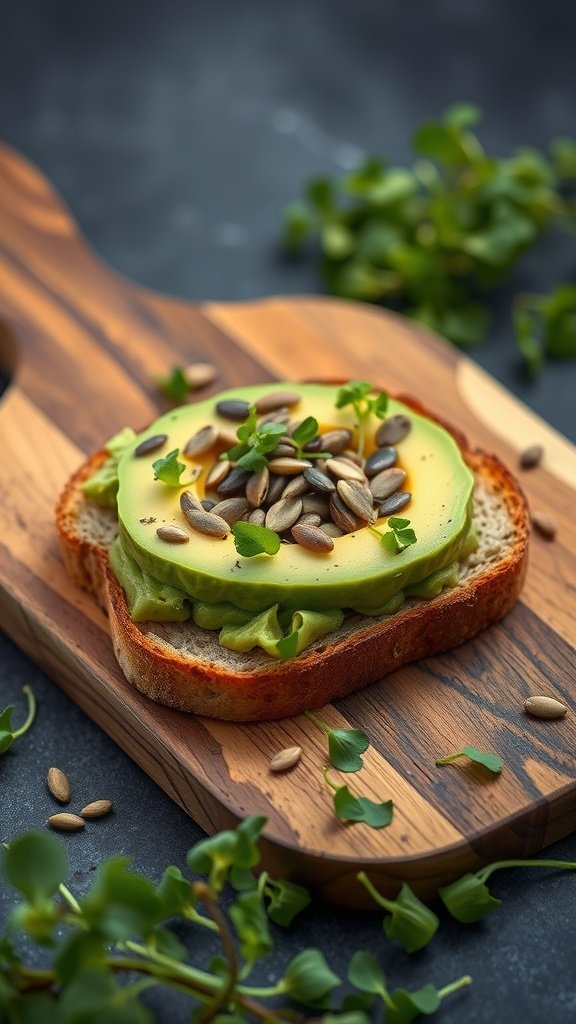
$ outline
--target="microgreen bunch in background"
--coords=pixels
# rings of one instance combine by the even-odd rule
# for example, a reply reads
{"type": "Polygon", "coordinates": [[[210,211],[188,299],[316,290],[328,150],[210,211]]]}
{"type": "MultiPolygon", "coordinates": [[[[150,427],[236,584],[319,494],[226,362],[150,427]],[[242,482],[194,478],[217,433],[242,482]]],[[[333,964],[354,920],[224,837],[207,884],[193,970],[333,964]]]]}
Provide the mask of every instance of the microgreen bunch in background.
{"type": "MultiPolygon", "coordinates": [[[[452,107],[438,120],[419,125],[412,139],[417,160],[409,169],[390,166],[382,159],[369,159],[356,171],[336,181],[324,178],[308,182],[305,201],[292,203],[285,212],[284,243],[291,252],[299,252],[311,239],[319,245],[321,272],[328,292],[359,300],[381,302],[405,312],[464,348],[478,343],[486,337],[489,321],[486,305],[478,300],[508,275],[523,253],[533,246],[549,226],[575,227],[576,205],[570,191],[576,182],[576,141],[558,138],[546,154],[525,148],[502,160],[486,153],[472,127],[482,118],[477,107],[464,104],[452,107]]],[[[562,358],[576,355],[575,289],[566,285],[548,297],[533,297],[516,305],[513,320],[519,346],[529,368],[536,372],[546,354],[562,358]]]]}

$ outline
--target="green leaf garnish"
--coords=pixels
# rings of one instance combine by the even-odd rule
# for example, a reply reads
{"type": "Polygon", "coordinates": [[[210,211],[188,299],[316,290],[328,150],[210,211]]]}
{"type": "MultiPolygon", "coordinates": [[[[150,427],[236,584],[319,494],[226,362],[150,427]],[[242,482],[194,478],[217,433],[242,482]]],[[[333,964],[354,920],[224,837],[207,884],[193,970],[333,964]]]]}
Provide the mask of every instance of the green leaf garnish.
{"type": "Polygon", "coordinates": [[[160,481],[169,486],[174,487],[181,487],[180,478],[185,469],[185,464],[178,461],[179,449],[175,449],[169,453],[164,457],[153,462],[152,467],[154,474],[154,479],[160,481]]]}
{"type": "Polygon", "coordinates": [[[384,918],[383,927],[388,938],[399,942],[408,953],[413,953],[425,947],[435,935],[439,925],[439,919],[414,893],[406,883],[403,884],[399,893],[395,900],[388,899],[379,892],[364,872],[360,872],[356,877],[370,894],[377,904],[388,911],[388,916],[384,918]]]}
{"type": "Polygon", "coordinates": [[[4,753],[11,747],[15,740],[25,734],[33,723],[36,712],[36,701],[33,693],[30,687],[27,685],[23,687],[23,692],[26,696],[27,700],[27,716],[22,726],[15,730],[12,727],[11,722],[15,707],[11,706],[6,707],[0,714],[0,754],[4,753]]]}
{"type": "Polygon", "coordinates": [[[68,872],[68,860],[62,844],[53,835],[41,833],[28,833],[10,843],[4,853],[4,872],[9,883],[23,894],[31,905],[37,904],[53,895],[64,880],[68,872]]]}
{"type": "Polygon", "coordinates": [[[187,864],[191,871],[208,874],[210,887],[218,894],[228,880],[234,885],[236,880],[235,871],[250,870],[258,864],[260,857],[257,841],[266,822],[266,817],[254,816],[244,820],[234,832],[227,830],[197,843],[187,854],[187,864]]]}
{"type": "Polygon", "coordinates": [[[359,771],[363,766],[363,762],[361,756],[370,746],[369,738],[363,731],[352,728],[333,728],[329,726],[313,713],[308,711],[304,714],[324,732],[328,739],[328,752],[330,763],[337,769],[346,773],[359,771]]]}
{"type": "Polygon", "coordinates": [[[462,923],[474,923],[493,911],[502,901],[491,895],[486,883],[491,874],[499,870],[511,868],[533,868],[538,867],[565,870],[576,870],[576,862],[547,859],[514,859],[503,861],[493,862],[473,874],[467,874],[449,885],[439,888],[438,893],[449,912],[454,918],[462,923]]]}
{"type": "Polygon", "coordinates": [[[229,913],[239,941],[239,947],[242,957],[250,964],[269,953],[274,948],[268,925],[268,920],[260,891],[255,890],[247,892],[241,892],[230,907],[229,913]]]}
{"type": "Polygon", "coordinates": [[[266,527],[238,520],[232,527],[232,535],[237,552],[244,557],[250,558],[263,553],[273,555],[277,553],[281,543],[279,535],[272,530],[266,527]]]}
{"type": "Polygon", "coordinates": [[[189,384],[182,368],[176,365],[166,377],[155,378],[159,387],[168,399],[175,403],[183,402],[187,396],[189,391],[189,384]]]}
{"type": "Polygon", "coordinates": [[[382,390],[376,395],[371,395],[374,389],[370,382],[355,380],[347,383],[338,390],[336,400],[336,408],[340,409],[352,404],[358,419],[358,454],[363,455],[367,430],[371,414],[383,419],[386,414],[388,403],[388,394],[382,390]]]}
{"type": "Polygon", "coordinates": [[[446,765],[461,757],[467,757],[472,761],[481,765],[496,774],[501,772],[503,767],[503,761],[499,756],[493,753],[481,751],[472,746],[465,746],[461,751],[441,758],[436,760],[435,764],[439,766],[446,765]]]}
{"type": "Polygon", "coordinates": [[[267,900],[267,912],[269,917],[274,923],[283,927],[289,927],[296,916],[304,910],[311,902],[310,894],[305,887],[286,880],[274,880],[267,877],[264,889],[264,894],[267,900]]]}
{"type": "Polygon", "coordinates": [[[281,989],[291,998],[302,1005],[314,1007],[340,983],[340,979],[330,968],[322,952],[317,949],[307,949],[296,955],[290,962],[285,971],[281,989]]]}
{"type": "Polygon", "coordinates": [[[417,539],[415,531],[410,526],[410,520],[394,517],[388,518],[388,525],[391,529],[383,533],[375,527],[371,526],[368,527],[371,533],[379,539],[383,547],[389,554],[394,555],[399,553],[407,547],[416,543],[417,539]]]}
{"type": "Polygon", "coordinates": [[[328,769],[324,768],[323,773],[326,785],[334,791],[333,800],[336,817],[345,824],[364,823],[375,829],[386,827],[391,823],[393,816],[393,804],[392,800],[380,803],[375,802],[363,796],[355,796],[345,785],[340,787],[332,781],[328,774],[328,769]]]}

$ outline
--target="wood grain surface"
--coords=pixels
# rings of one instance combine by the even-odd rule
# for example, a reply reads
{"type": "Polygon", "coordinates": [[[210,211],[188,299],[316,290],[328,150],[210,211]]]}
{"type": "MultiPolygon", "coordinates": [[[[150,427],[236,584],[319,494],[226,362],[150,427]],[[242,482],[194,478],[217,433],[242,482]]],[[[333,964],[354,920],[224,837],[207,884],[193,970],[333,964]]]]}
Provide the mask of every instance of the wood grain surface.
{"type": "Polygon", "coordinates": [[[425,896],[456,875],[498,856],[529,855],[576,828],[576,613],[576,450],[457,352],[408,322],[373,308],[323,298],[273,299],[255,303],[195,307],[138,289],[103,265],[87,247],[63,204],[40,174],[13,151],[0,148],[0,355],[14,377],[0,408],[0,623],[16,642],[183,807],[211,833],[251,813],[266,813],[265,865],[313,884],[328,898],[359,906],[365,901],[354,875],[362,866],[383,890],[393,892],[404,879],[425,896]],[[423,396],[476,443],[498,454],[512,467],[525,445],[542,442],[547,452],[543,466],[521,476],[532,508],[550,511],[559,524],[555,543],[533,535],[528,578],[521,602],[505,621],[455,651],[406,668],[321,712],[327,722],[363,727],[373,740],[361,773],[344,779],[358,793],[395,802],[394,824],[380,831],[337,823],[321,776],[326,750],[321,732],[303,716],[281,722],[243,725],[198,719],[150,703],[127,684],[116,665],[104,616],[90,597],[74,587],[64,573],[52,523],[56,495],[84,456],[126,423],[140,428],[165,409],[152,375],[195,359],[212,361],[220,371],[214,389],[273,379],[367,377],[393,390],[423,396]],[[488,777],[479,767],[461,762],[441,770],[433,760],[468,743],[500,754],[506,764],[501,776],[488,777]],[[532,693],[554,694],[571,707],[560,723],[530,719],[523,712],[523,700],[532,693]],[[298,768],[283,777],[268,773],[269,758],[280,748],[302,744],[305,754],[298,768]]]}

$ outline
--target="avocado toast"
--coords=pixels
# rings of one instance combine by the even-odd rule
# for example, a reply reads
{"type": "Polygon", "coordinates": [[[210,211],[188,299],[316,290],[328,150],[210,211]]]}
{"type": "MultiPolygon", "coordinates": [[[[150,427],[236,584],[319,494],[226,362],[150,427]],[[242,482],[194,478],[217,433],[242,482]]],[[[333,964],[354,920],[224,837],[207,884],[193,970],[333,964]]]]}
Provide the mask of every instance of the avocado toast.
{"type": "Polygon", "coordinates": [[[57,523],[67,569],[78,583],[95,592],[108,611],[116,655],[126,677],[151,698],[184,710],[235,720],[287,717],[348,693],[406,663],[460,644],[505,614],[514,604],[523,581],[528,532],[525,502],[516,482],[495,457],[470,449],[463,438],[411,400],[350,391],[359,401],[345,401],[346,387],[277,384],[235,389],[210,400],[170,411],[138,435],[125,430],[89,460],[70,481],[58,504],[57,523]]]}

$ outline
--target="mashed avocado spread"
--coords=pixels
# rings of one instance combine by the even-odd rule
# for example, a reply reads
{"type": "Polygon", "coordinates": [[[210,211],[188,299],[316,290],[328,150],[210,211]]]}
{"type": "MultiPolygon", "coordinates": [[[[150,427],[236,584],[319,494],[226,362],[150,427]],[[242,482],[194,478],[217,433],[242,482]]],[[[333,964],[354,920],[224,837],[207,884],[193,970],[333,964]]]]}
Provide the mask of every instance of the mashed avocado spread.
{"type": "MultiPolygon", "coordinates": [[[[249,558],[238,553],[231,531],[222,538],[190,527],[179,501],[185,491],[198,503],[207,496],[219,502],[224,495],[209,483],[219,463],[227,462],[228,480],[233,469],[226,458],[243,412],[276,391],[286,392],[287,384],[266,385],[229,391],[209,400],[169,411],[138,436],[127,427],[107,443],[108,460],[82,485],[85,495],[118,511],[119,535],[110,550],[111,567],[124,589],[132,618],[136,621],[193,621],[202,628],[218,631],[221,645],[242,652],[258,646],[277,659],[295,656],[314,640],[341,627],[345,611],[369,615],[395,614],[408,597],[431,598],[457,583],[458,562],[477,546],[472,520],[473,477],[451,435],[437,424],[390,398],[384,416],[369,412],[360,420],[358,406],[336,407],[338,389],[327,385],[290,385],[300,398],[289,411],[292,423],[315,418],[322,439],[349,431],[349,449],[357,449],[365,437],[364,457],[384,450],[396,453],[394,465],[404,477],[401,493],[410,495],[401,511],[415,537],[406,547],[386,548],[379,537],[393,521],[376,496],[373,524],[352,515],[350,530],[334,538],[332,551],[311,550],[291,541],[290,530],[282,531],[283,541],[274,556],[264,553],[249,558]],[[168,455],[179,469],[169,483],[157,478],[152,464],[168,455]],[[386,431],[393,436],[393,420],[409,420],[409,429],[397,442],[386,443],[386,431]],[[197,437],[203,430],[211,443],[207,449],[197,437]],[[237,403],[234,420],[227,415],[231,404],[237,403]]],[[[303,450],[294,454],[318,469],[323,456],[303,450]]],[[[246,483],[259,470],[245,470],[239,493],[244,497],[246,483]]],[[[277,457],[273,450],[266,455],[267,464],[277,457]]],[[[339,483],[333,472],[334,465],[326,478],[339,483]]]]}

